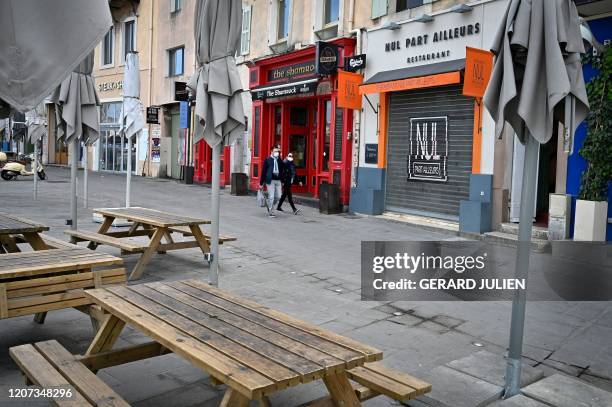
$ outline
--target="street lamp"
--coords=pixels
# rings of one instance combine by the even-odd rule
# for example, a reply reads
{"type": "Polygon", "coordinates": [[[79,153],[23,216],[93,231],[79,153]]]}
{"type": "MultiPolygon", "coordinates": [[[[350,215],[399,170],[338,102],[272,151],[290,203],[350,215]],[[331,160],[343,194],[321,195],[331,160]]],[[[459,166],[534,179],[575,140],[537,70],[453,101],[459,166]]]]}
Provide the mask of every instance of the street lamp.
{"type": "Polygon", "coordinates": [[[462,13],[460,14],[471,12],[473,8],[472,6],[465,4],[458,4],[450,8],[450,11],[456,13],[462,13]]]}
{"type": "Polygon", "coordinates": [[[426,23],[432,22],[434,19],[435,18],[430,15],[425,13],[423,13],[415,19],[413,21],[417,22],[426,23]]]}
{"type": "Polygon", "coordinates": [[[401,28],[401,25],[394,21],[389,21],[382,27],[383,29],[392,30],[396,30],[401,28]]]}

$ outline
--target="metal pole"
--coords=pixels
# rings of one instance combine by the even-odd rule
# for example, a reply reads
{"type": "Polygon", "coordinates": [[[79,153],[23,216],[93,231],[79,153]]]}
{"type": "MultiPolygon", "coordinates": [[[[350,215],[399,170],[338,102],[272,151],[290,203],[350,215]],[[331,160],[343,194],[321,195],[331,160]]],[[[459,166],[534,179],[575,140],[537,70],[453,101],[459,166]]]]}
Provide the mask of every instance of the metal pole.
{"type": "Polygon", "coordinates": [[[219,210],[220,170],[220,156],[222,149],[222,142],[212,147],[212,176],[211,207],[211,216],[212,220],[211,225],[211,249],[212,261],[210,262],[209,283],[214,286],[218,286],[218,250],[219,228],[219,210]]]}
{"type": "MultiPolygon", "coordinates": [[[[515,274],[517,279],[527,279],[529,269],[532,228],[537,171],[537,164],[539,144],[529,132],[525,130],[525,152],[519,221],[519,231],[515,274]]],[[[509,347],[504,398],[508,398],[520,393],[521,381],[521,361],[523,342],[526,304],[526,290],[517,290],[513,299],[509,347]]]]}
{"type": "Polygon", "coordinates": [[[84,149],[83,164],[84,169],[83,184],[83,207],[86,208],[88,207],[88,156],[87,145],[85,142],[83,145],[84,149]]]}
{"type": "Polygon", "coordinates": [[[77,227],[77,181],[78,159],[78,141],[76,136],[74,136],[70,144],[71,148],[71,186],[70,197],[71,219],[71,229],[76,231],[77,227]]]}
{"type": "Polygon", "coordinates": [[[38,175],[38,140],[34,140],[34,159],[32,164],[32,168],[34,184],[34,200],[37,200],[38,175]]]}
{"type": "Polygon", "coordinates": [[[131,155],[132,149],[132,137],[128,135],[128,146],[127,163],[126,186],[126,196],[125,200],[126,204],[126,207],[130,207],[131,185],[131,173],[132,159],[131,155]]]}

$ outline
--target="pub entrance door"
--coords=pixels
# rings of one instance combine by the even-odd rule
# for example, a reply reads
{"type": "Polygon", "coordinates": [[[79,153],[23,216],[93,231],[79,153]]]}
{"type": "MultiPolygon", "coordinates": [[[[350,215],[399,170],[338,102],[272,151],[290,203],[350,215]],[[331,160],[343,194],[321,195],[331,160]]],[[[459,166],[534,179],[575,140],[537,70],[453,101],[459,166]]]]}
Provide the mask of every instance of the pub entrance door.
{"type": "Polygon", "coordinates": [[[293,190],[298,193],[310,193],[314,194],[314,186],[311,181],[316,173],[315,147],[316,131],[316,105],[309,100],[292,102],[286,102],[283,107],[284,113],[283,122],[283,136],[281,146],[285,157],[289,152],[293,153],[294,161],[296,168],[296,178],[293,190]]]}

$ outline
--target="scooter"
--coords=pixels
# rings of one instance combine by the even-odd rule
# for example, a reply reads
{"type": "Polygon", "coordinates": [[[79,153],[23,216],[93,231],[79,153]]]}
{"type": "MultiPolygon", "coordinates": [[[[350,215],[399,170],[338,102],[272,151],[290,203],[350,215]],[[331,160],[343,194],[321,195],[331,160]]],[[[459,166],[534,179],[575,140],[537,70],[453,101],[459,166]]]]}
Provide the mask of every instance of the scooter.
{"type": "MultiPolygon", "coordinates": [[[[26,166],[28,162],[32,163],[34,160],[33,154],[27,156],[20,156],[18,161],[13,161],[5,163],[1,168],[0,173],[1,178],[8,181],[14,179],[16,180],[18,176],[34,176],[34,170],[28,171],[26,166]]],[[[39,161],[36,172],[40,180],[45,180],[46,176],[44,168],[39,161]]],[[[6,161],[6,154],[0,152],[0,162],[4,158],[6,161]]]]}

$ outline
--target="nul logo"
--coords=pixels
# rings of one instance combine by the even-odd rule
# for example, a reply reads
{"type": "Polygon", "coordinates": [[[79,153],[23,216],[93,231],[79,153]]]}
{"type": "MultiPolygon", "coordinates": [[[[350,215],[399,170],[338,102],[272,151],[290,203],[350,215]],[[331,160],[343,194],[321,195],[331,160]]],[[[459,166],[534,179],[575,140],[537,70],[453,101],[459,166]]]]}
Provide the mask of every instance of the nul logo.
{"type": "Polygon", "coordinates": [[[448,119],[445,117],[410,118],[410,135],[409,152],[407,160],[408,168],[407,167],[408,180],[422,180],[442,182],[447,180],[447,167],[448,145],[447,133],[448,129],[448,119]]]}

